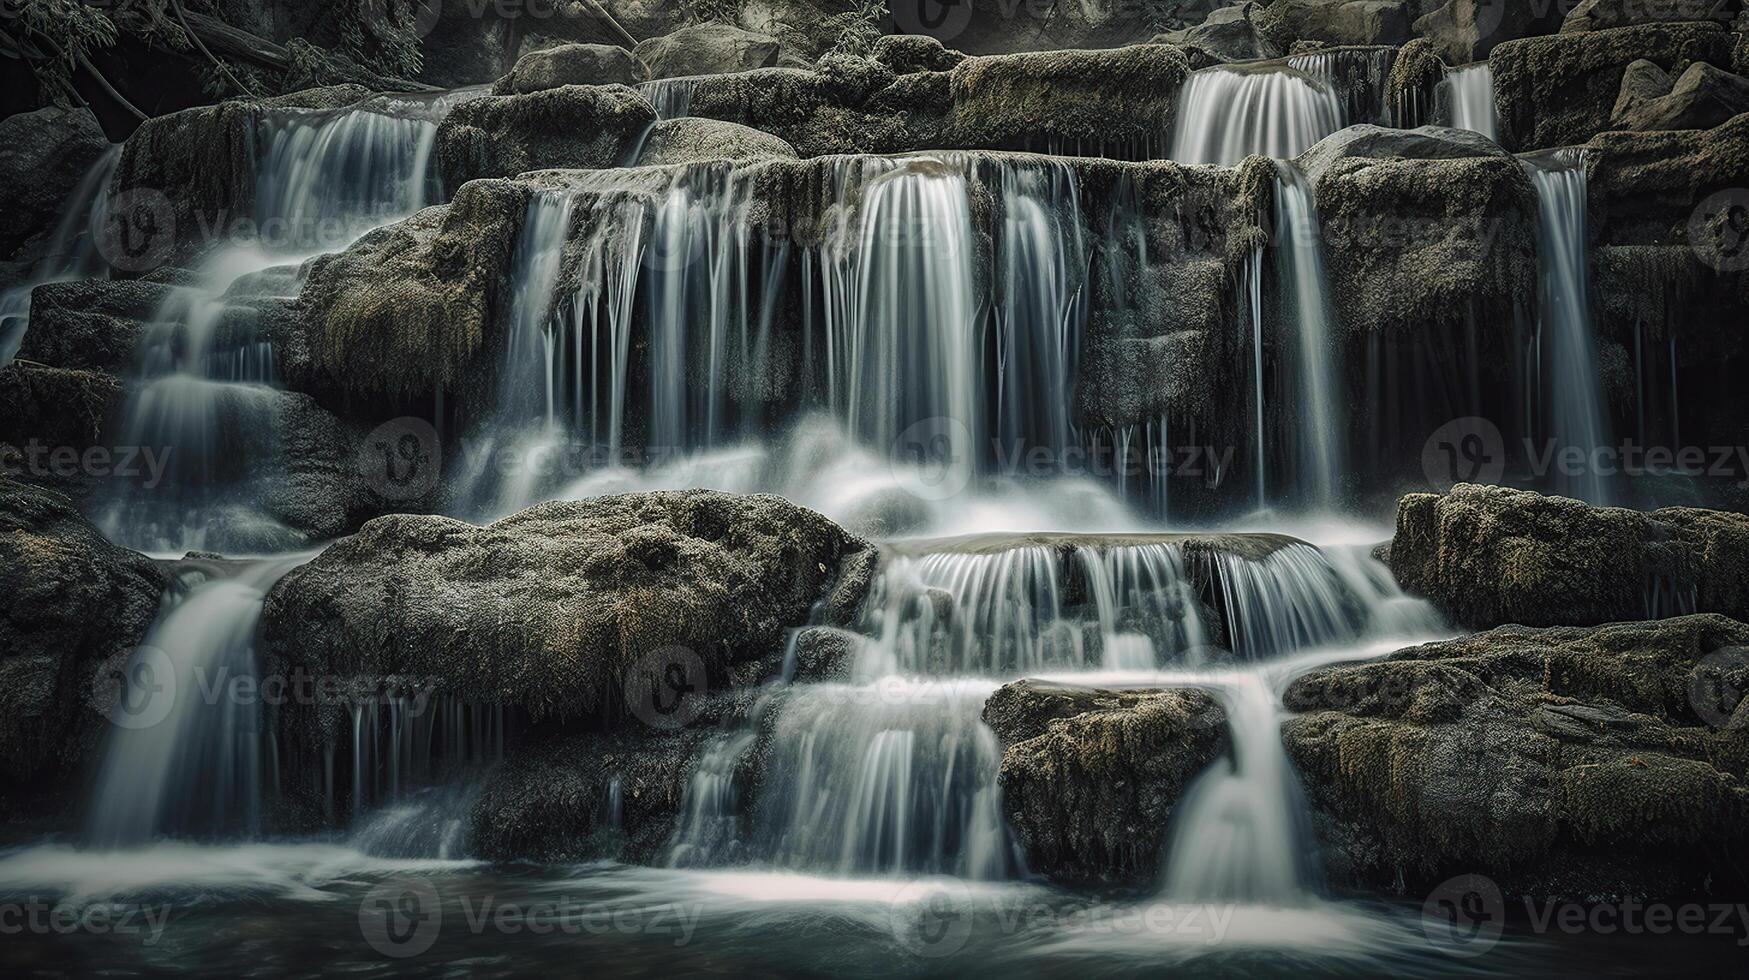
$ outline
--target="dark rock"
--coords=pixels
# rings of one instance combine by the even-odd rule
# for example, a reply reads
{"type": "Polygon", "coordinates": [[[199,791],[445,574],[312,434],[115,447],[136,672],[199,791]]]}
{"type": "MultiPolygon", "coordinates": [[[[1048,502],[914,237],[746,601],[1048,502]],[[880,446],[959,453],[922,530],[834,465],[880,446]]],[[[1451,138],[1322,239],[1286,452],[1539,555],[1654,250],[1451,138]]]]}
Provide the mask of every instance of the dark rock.
{"type": "Polygon", "coordinates": [[[1448,495],[1416,494],[1402,498],[1390,554],[1391,567],[1405,590],[1427,597],[1456,624],[1479,629],[1510,623],[1535,626],[1590,625],[1647,618],[1662,613],[1659,596],[1676,596],[1682,612],[1715,612],[1749,621],[1749,516],[1689,508],[1668,508],[1650,513],[1587,505],[1579,501],[1502,488],[1458,485],[1448,495]]]}
{"type": "Polygon", "coordinates": [[[650,130],[636,161],[639,166],[695,163],[713,159],[734,160],[750,160],[770,158],[797,158],[794,148],[779,138],[735,123],[694,117],[684,117],[657,122],[650,130]]]}
{"type": "Polygon", "coordinates": [[[896,74],[948,71],[966,59],[966,55],[956,50],[948,49],[937,39],[923,35],[898,34],[884,36],[875,42],[869,56],[896,74]]]}
{"type": "Polygon", "coordinates": [[[1624,78],[1620,96],[1612,114],[1612,126],[1619,130],[1635,131],[1709,129],[1749,111],[1749,80],[1700,62],[1693,64],[1674,83],[1654,64],[1642,61],[1634,64],[1624,78]]]}
{"type": "Polygon", "coordinates": [[[1228,738],[1224,713],[1208,694],[1191,690],[1126,693],[1055,687],[1023,680],[1000,688],[985,705],[984,718],[1006,745],[1000,776],[1006,815],[1031,870],[1061,881],[1144,884],[1158,875],[1168,819],[1188,784],[1224,752],[1228,738]]]}
{"type": "Polygon", "coordinates": [[[642,95],[623,85],[592,86],[570,85],[521,95],[487,96],[464,102],[451,111],[439,128],[436,149],[440,171],[447,186],[456,187],[478,178],[507,177],[542,169],[594,169],[621,166],[651,123],[656,122],[655,110],[642,95]]]}
{"type": "Polygon", "coordinates": [[[263,622],[265,643],[279,656],[317,671],[431,677],[442,687],[480,702],[519,705],[533,717],[624,717],[628,710],[618,697],[630,671],[649,655],[684,647],[720,685],[731,667],[780,654],[787,629],[806,623],[812,605],[835,588],[843,561],[867,547],[823,518],[774,497],[736,497],[704,490],[546,503],[483,528],[442,517],[381,517],[285,578],[270,594],[263,622]]]}
{"type": "Polygon", "coordinates": [[[636,48],[636,57],[648,67],[653,79],[737,72],[775,66],[778,60],[779,44],[775,38],[722,23],[705,23],[685,27],[664,36],[645,39],[636,48]]]}
{"type": "Polygon", "coordinates": [[[94,476],[86,471],[100,468],[69,461],[73,453],[81,458],[89,450],[106,450],[111,424],[123,399],[122,385],[109,374],[49,367],[20,360],[0,370],[0,442],[25,454],[21,459],[7,458],[7,470],[37,482],[48,482],[76,493],[94,476]]]}
{"type": "Polygon", "coordinates": [[[632,53],[620,47],[595,44],[567,44],[531,52],[520,58],[510,73],[496,83],[492,94],[499,95],[524,94],[572,85],[634,85],[648,79],[648,70],[632,53]]]}
{"type": "Polygon", "coordinates": [[[1560,27],[1562,33],[1583,32],[1635,26],[1658,22],[1679,22],[1712,21],[1728,26],[1732,20],[1732,0],[1580,0],[1567,14],[1560,27]]]}
{"type": "Polygon", "coordinates": [[[1656,900],[1743,893],[1746,877],[1725,854],[1749,827],[1749,789],[1743,768],[1749,728],[1728,727],[1705,693],[1715,689],[1720,664],[1735,664],[1740,673],[1725,686],[1749,679],[1741,653],[1749,628],[1720,616],[1694,616],[1652,624],[1626,623],[1595,629],[1531,629],[1513,627],[1398,652],[1382,662],[1325,669],[1297,681],[1287,692],[1287,706],[1300,714],[1284,724],[1283,739],[1308,791],[1325,849],[1323,862],[1339,885],[1421,891],[1458,872],[1486,874],[1509,893],[1560,900],[1626,895],[1656,900]]]}
{"type": "Polygon", "coordinates": [[[1298,41],[1317,41],[1329,45],[1402,45],[1414,36],[1410,28],[1421,12],[1422,0],[1275,0],[1259,10],[1256,20],[1259,28],[1277,48],[1287,51],[1298,41]]]}
{"type": "Polygon", "coordinates": [[[31,325],[17,356],[57,367],[103,371],[124,376],[134,362],[137,339],[141,328],[155,317],[175,287],[138,280],[92,279],[44,284],[32,291],[31,325]]]}
{"type": "MultiPolygon", "coordinates": [[[[793,641],[793,681],[801,683],[846,681],[854,677],[857,658],[868,639],[860,634],[841,628],[821,626],[811,626],[798,632],[793,641]]],[[[861,678],[865,682],[873,679],[861,678]]]]}
{"type": "Polygon", "coordinates": [[[143,640],[156,616],[169,579],[153,561],[114,546],[84,520],[65,496],[0,477],[0,588],[8,598],[0,612],[0,811],[14,817],[70,806],[107,727],[99,697],[115,693],[104,665],[120,666],[128,653],[143,640]]]}
{"type": "Polygon", "coordinates": [[[1713,23],[1681,23],[1570,33],[1507,42],[1496,48],[1488,58],[1495,77],[1501,144],[1512,151],[1524,151],[1580,144],[1611,127],[1611,117],[1629,67],[1642,59],[1672,73],[1698,61],[1730,69],[1734,37],[1713,23]]]}
{"type": "Polygon", "coordinates": [[[1505,41],[1552,33],[1560,27],[1563,10],[1562,3],[1500,2],[1496,0],[1447,0],[1414,22],[1415,33],[1428,41],[1437,55],[1453,65],[1463,65],[1485,60],[1496,46],[1505,41]]]}
{"type": "Polygon", "coordinates": [[[1172,44],[1184,49],[1193,49],[1207,53],[1213,62],[1234,62],[1282,58],[1285,52],[1258,29],[1257,18],[1266,8],[1263,4],[1244,2],[1213,10],[1202,24],[1184,30],[1162,34],[1155,38],[1155,42],[1172,44]]]}
{"type": "Polygon", "coordinates": [[[51,235],[65,205],[92,166],[110,149],[110,143],[89,110],[49,107],[0,119],[0,213],[7,216],[0,228],[0,260],[17,259],[28,261],[41,257],[26,245],[51,235]]]}

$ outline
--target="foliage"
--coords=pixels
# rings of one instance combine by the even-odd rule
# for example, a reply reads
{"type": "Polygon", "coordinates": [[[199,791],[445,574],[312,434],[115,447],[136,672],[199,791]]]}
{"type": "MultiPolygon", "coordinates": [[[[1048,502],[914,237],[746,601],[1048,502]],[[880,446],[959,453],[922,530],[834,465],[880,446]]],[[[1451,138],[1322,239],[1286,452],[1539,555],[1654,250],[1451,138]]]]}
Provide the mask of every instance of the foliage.
{"type": "Polygon", "coordinates": [[[841,28],[833,45],[825,54],[865,56],[871,51],[875,43],[883,34],[882,25],[888,15],[887,0],[853,0],[856,8],[840,16],[841,28]]]}
{"type": "Polygon", "coordinates": [[[681,8],[688,21],[694,23],[723,23],[733,25],[738,23],[743,0],[681,0],[681,8]]]}

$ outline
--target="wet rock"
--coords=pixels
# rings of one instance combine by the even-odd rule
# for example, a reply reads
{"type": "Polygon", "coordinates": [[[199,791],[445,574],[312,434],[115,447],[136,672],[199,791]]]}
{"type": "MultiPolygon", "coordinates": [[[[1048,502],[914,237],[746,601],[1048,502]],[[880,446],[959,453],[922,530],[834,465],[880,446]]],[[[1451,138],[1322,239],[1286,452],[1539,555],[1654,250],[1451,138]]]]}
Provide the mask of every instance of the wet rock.
{"type": "Polygon", "coordinates": [[[1390,554],[1391,568],[1405,589],[1428,598],[1455,623],[1477,629],[1512,623],[1536,626],[1591,625],[1687,612],[1714,612],[1749,621],[1749,516],[1690,508],[1669,508],[1649,513],[1588,505],[1575,500],[1501,488],[1460,485],[1446,495],[1416,494],[1402,498],[1390,554]]]}
{"type": "Polygon", "coordinates": [[[1256,20],[1263,33],[1281,50],[1289,50],[1297,41],[1317,41],[1329,45],[1403,45],[1413,36],[1411,26],[1421,12],[1422,0],[1276,0],[1259,11],[1256,20]]]}
{"type": "Polygon", "coordinates": [[[65,369],[21,361],[0,369],[0,445],[6,472],[79,494],[97,478],[91,471],[100,468],[83,463],[89,450],[105,451],[124,394],[120,382],[106,373],[65,369]]]}
{"type": "Polygon", "coordinates": [[[94,116],[86,109],[66,109],[51,106],[27,113],[21,113],[0,119],[0,213],[8,216],[0,229],[0,259],[34,260],[59,219],[64,205],[90,169],[111,146],[94,116]]]}
{"type": "Polygon", "coordinates": [[[104,705],[93,707],[93,697],[116,690],[106,682],[105,663],[117,663],[146,636],[169,580],[158,564],[111,544],[79,515],[68,497],[0,476],[0,587],[8,598],[0,610],[0,813],[39,816],[64,809],[105,733],[104,705]]]}
{"type": "Polygon", "coordinates": [[[1570,9],[1560,27],[1560,32],[1567,33],[1602,30],[1660,22],[1713,21],[1725,26],[1732,22],[1731,3],[1708,0],[1581,0],[1570,9]]]}
{"type": "Polygon", "coordinates": [[[1623,81],[1621,93],[1612,114],[1612,126],[1618,130],[1641,131],[1701,129],[1711,128],[1749,111],[1749,80],[1701,62],[1694,63],[1673,83],[1667,73],[1651,62],[1641,61],[1631,65],[1623,81]]]}
{"type": "Polygon", "coordinates": [[[57,367],[102,371],[117,375],[125,375],[134,362],[138,336],[143,326],[152,321],[165,301],[174,291],[174,287],[138,280],[95,279],[44,284],[32,291],[31,324],[17,356],[57,367]]]}
{"type": "Polygon", "coordinates": [[[860,634],[844,629],[833,627],[813,626],[799,631],[794,640],[793,682],[803,683],[848,681],[853,678],[857,659],[867,639],[860,634]]]}
{"type": "Polygon", "coordinates": [[[630,52],[621,47],[597,44],[566,44],[532,52],[520,58],[510,73],[496,83],[492,94],[499,95],[524,94],[572,85],[634,85],[648,79],[648,69],[630,52]]]}
{"type": "Polygon", "coordinates": [[[648,656],[680,656],[682,668],[695,660],[719,686],[733,666],[781,654],[787,629],[806,623],[813,604],[836,588],[843,562],[866,547],[827,520],[774,497],[737,497],[701,490],[546,503],[483,528],[441,517],[381,517],[288,576],[270,594],[264,619],[264,640],[279,656],[317,671],[427,677],[475,701],[519,705],[533,717],[625,718],[630,710],[619,695],[630,671],[648,656]]]}
{"type": "Polygon", "coordinates": [[[1484,873],[1509,893],[1556,899],[1626,895],[1658,899],[1742,892],[1744,875],[1724,855],[1744,833],[1749,816],[1749,788],[1743,767],[1749,728],[1728,721],[1733,706],[1714,704],[1722,663],[1738,669],[1722,686],[1738,701],[1749,670],[1729,653],[1749,641],[1749,628],[1720,616],[1695,616],[1655,623],[1625,623],[1594,629],[1509,628],[1401,651],[1381,662],[1319,670],[1289,687],[1283,739],[1307,790],[1324,847],[1323,862],[1337,883],[1422,892],[1455,873],[1484,873]]]}
{"type": "Polygon", "coordinates": [[[1157,877],[1169,817],[1189,782],[1224,752],[1228,738],[1224,714],[1209,695],[1192,690],[1128,693],[1056,687],[1023,680],[1000,688],[985,705],[984,718],[1005,745],[1000,775],[1005,813],[1031,870],[1064,882],[1144,884],[1157,877]]]}
{"type": "Polygon", "coordinates": [[[1666,71],[1679,71],[1700,60],[1729,70],[1735,37],[1713,23],[1660,24],[1563,34],[1508,42],[1497,47],[1488,58],[1495,77],[1501,144],[1510,150],[1521,151],[1580,144],[1611,127],[1611,117],[1629,67],[1639,60],[1650,61],[1666,71]]]}
{"type": "Polygon", "coordinates": [[[645,140],[637,161],[639,166],[694,163],[712,159],[749,160],[768,158],[797,158],[794,148],[779,138],[738,124],[711,119],[684,117],[658,122],[653,126],[645,140]]]}
{"type": "Polygon", "coordinates": [[[779,44],[775,38],[722,23],[705,23],[685,27],[664,36],[649,38],[639,42],[635,54],[648,68],[653,79],[737,72],[775,66],[778,60],[779,44]]]}
{"type": "Polygon", "coordinates": [[[521,95],[486,96],[457,105],[438,128],[436,150],[440,171],[447,186],[457,187],[477,178],[507,177],[542,169],[595,169],[622,165],[650,124],[656,121],[654,109],[642,95],[623,85],[590,86],[570,85],[521,95]]]}

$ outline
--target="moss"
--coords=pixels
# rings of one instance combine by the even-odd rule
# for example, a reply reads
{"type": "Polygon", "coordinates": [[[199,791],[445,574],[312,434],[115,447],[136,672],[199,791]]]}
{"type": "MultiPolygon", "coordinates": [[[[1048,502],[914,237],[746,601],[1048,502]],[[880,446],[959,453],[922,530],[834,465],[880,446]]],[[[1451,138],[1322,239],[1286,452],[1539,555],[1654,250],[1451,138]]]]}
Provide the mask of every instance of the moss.
{"type": "Polygon", "coordinates": [[[486,96],[460,103],[446,116],[437,133],[436,150],[439,170],[447,186],[458,186],[470,180],[488,177],[512,177],[525,172],[553,168],[592,169],[620,166],[656,118],[654,107],[641,94],[624,85],[568,85],[519,95],[486,96]]]}

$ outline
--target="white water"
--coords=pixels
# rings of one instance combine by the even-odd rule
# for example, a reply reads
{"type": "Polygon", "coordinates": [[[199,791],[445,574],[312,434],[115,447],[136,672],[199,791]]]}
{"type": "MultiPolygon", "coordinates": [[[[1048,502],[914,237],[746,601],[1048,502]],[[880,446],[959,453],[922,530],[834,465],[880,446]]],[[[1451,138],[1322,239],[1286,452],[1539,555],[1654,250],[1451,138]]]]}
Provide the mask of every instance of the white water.
{"type": "Polygon", "coordinates": [[[1494,78],[1491,67],[1487,62],[1449,70],[1441,86],[1444,100],[1449,109],[1452,127],[1476,132],[1492,140],[1498,140],[1498,130],[1494,78]]]}
{"type": "Polygon", "coordinates": [[[1343,103],[1331,86],[1297,71],[1241,71],[1212,67],[1192,74],[1182,90],[1169,158],[1181,163],[1231,166],[1254,154],[1285,160],[1296,157],[1345,125],[1343,103]]]}
{"type": "Polygon", "coordinates": [[[1276,227],[1281,238],[1277,247],[1278,271],[1288,297],[1282,308],[1297,329],[1284,332],[1283,342],[1291,344],[1295,356],[1287,360],[1293,365],[1296,382],[1290,414],[1297,424],[1293,442],[1297,450],[1297,478],[1294,484],[1301,500],[1316,507],[1328,507],[1336,501],[1338,475],[1345,470],[1347,419],[1338,400],[1340,383],[1335,354],[1337,345],[1323,253],[1323,229],[1311,187],[1296,165],[1279,164],[1276,191],[1276,227]]]}
{"type": "Polygon", "coordinates": [[[64,203],[62,212],[41,257],[29,276],[17,285],[0,291],[0,368],[10,364],[22,343],[28,325],[32,290],[46,283],[108,276],[107,264],[99,253],[97,242],[106,221],[109,181],[120,159],[121,145],[111,147],[96,160],[64,203]]]}
{"type": "MultiPolygon", "coordinates": [[[[1588,179],[1583,156],[1564,152],[1550,160],[1527,163],[1539,199],[1540,289],[1541,308],[1535,353],[1541,390],[1542,432],[1559,448],[1577,448],[1591,461],[1609,440],[1593,337],[1589,276],[1588,179]]],[[[1578,474],[1559,469],[1551,475],[1556,492],[1597,504],[1609,504],[1611,495],[1606,479],[1589,464],[1578,474]]]]}
{"type": "Polygon", "coordinates": [[[693,93],[701,80],[701,75],[654,80],[640,83],[635,88],[654,105],[659,120],[675,119],[689,116],[693,93]]]}

